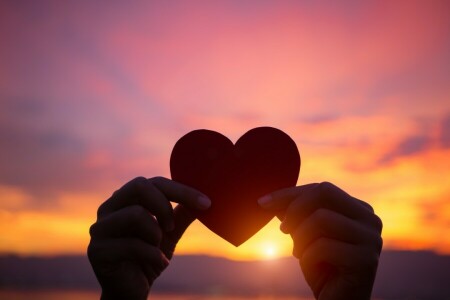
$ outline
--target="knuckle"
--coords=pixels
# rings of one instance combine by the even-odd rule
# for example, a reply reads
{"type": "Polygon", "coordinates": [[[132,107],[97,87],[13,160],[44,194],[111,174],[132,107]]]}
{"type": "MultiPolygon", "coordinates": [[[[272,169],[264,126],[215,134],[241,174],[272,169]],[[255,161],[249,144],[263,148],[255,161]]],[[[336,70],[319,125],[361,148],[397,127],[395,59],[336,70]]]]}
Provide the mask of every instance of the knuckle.
{"type": "Polygon", "coordinates": [[[97,248],[93,242],[91,241],[88,246],[87,249],[87,254],[88,258],[91,262],[95,259],[97,251],[97,248]]]}
{"type": "Polygon", "coordinates": [[[135,221],[137,220],[141,220],[149,216],[149,214],[145,208],[139,205],[133,205],[128,208],[131,219],[135,221]]]}
{"type": "Polygon", "coordinates": [[[133,186],[133,188],[140,192],[144,190],[146,186],[148,181],[147,180],[145,177],[139,176],[141,177],[136,177],[136,178],[132,180],[133,186]]]}
{"type": "Polygon", "coordinates": [[[101,204],[97,210],[97,219],[99,219],[104,213],[104,208],[103,203],[102,206],[101,204]]]}
{"type": "Polygon", "coordinates": [[[335,189],[335,185],[329,182],[325,181],[318,184],[318,189],[321,195],[326,196],[330,194],[335,189]]]}
{"type": "Polygon", "coordinates": [[[147,179],[143,176],[139,176],[135,178],[132,181],[133,184],[137,184],[138,185],[143,183],[147,181],[147,179]]]}
{"type": "Polygon", "coordinates": [[[381,233],[383,228],[383,224],[381,218],[375,214],[374,213],[372,219],[375,227],[377,231],[381,233]]]}
{"type": "Polygon", "coordinates": [[[107,202],[109,199],[116,198],[118,196],[121,190],[121,188],[116,190],[112,193],[112,195],[108,198],[107,202]]]}
{"type": "Polygon", "coordinates": [[[375,238],[374,239],[375,246],[378,254],[379,253],[380,253],[382,249],[383,245],[383,240],[381,236],[379,235],[375,238]]]}
{"type": "Polygon", "coordinates": [[[108,200],[104,202],[99,206],[99,208],[97,210],[97,219],[101,218],[102,216],[106,214],[107,210],[107,204],[106,204],[108,200]]]}
{"type": "Polygon", "coordinates": [[[161,176],[156,176],[151,178],[150,177],[150,182],[157,185],[163,182],[165,178],[161,176]]]}
{"type": "Polygon", "coordinates": [[[326,209],[320,208],[319,208],[312,214],[312,221],[321,227],[325,227],[328,222],[330,217],[328,212],[326,209]]]}
{"type": "Polygon", "coordinates": [[[367,208],[370,212],[374,213],[374,209],[373,208],[370,204],[366,202],[361,200],[361,201],[367,208]]]}
{"type": "Polygon", "coordinates": [[[97,223],[95,223],[91,225],[89,229],[89,233],[91,238],[93,238],[96,234],[97,223]]]}

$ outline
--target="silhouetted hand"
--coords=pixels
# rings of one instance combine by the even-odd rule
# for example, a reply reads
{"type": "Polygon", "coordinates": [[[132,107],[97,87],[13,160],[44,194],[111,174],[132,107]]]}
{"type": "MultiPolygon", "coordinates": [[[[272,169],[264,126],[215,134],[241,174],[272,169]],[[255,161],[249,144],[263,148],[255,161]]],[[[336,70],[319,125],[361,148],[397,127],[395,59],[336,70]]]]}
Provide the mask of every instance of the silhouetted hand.
{"type": "Polygon", "coordinates": [[[327,300],[334,299],[370,299],[382,245],[381,231],[382,223],[379,217],[375,215],[370,205],[349,195],[331,183],[325,182],[318,184],[311,184],[280,190],[261,198],[258,202],[265,209],[280,211],[282,222],[280,228],[284,233],[288,233],[292,236],[294,244],[293,255],[298,258],[306,280],[317,299],[327,300]]]}
{"type": "Polygon", "coordinates": [[[209,199],[199,192],[189,187],[162,177],[157,177],[149,179],[138,177],[129,182],[119,189],[106,201],[98,208],[97,222],[90,227],[91,240],[88,249],[88,256],[97,278],[102,288],[102,299],[147,299],[148,293],[153,282],[168,265],[178,241],[186,229],[192,222],[194,218],[185,207],[200,209],[207,209],[211,204],[209,199]],[[169,201],[178,202],[177,208],[173,209],[169,201]]]}

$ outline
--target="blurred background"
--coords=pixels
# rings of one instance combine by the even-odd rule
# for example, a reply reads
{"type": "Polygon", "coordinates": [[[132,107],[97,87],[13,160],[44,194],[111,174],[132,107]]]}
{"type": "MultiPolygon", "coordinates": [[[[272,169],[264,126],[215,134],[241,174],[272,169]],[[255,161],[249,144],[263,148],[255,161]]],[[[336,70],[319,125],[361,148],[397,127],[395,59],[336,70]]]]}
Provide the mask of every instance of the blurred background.
{"type": "MultiPolygon", "coordinates": [[[[250,128],[267,125],[282,129],[294,139],[301,152],[302,166],[298,184],[329,181],[372,205],[384,223],[384,250],[376,290],[377,298],[408,297],[408,293],[429,299],[450,293],[444,282],[450,269],[450,80],[450,1],[270,1],[0,1],[0,297],[7,299],[29,299],[24,289],[50,289],[94,290],[86,295],[96,298],[98,287],[85,257],[85,250],[89,241],[88,228],[95,220],[97,207],[115,190],[135,176],[169,176],[169,160],[172,147],[180,137],[191,130],[202,128],[218,131],[235,141],[250,128]]],[[[226,295],[230,293],[277,295],[283,290],[307,297],[311,296],[294,259],[290,258],[292,242],[278,230],[279,220],[274,220],[238,249],[219,238],[197,221],[191,226],[177,248],[178,256],[156,290],[178,294],[181,299],[201,299],[186,294],[226,295]],[[199,286],[174,283],[198,260],[205,266],[220,266],[236,276],[257,270],[269,276],[250,289],[219,276],[202,274],[213,281],[199,286]],[[281,282],[270,279],[282,265],[290,270],[281,282]]]]}

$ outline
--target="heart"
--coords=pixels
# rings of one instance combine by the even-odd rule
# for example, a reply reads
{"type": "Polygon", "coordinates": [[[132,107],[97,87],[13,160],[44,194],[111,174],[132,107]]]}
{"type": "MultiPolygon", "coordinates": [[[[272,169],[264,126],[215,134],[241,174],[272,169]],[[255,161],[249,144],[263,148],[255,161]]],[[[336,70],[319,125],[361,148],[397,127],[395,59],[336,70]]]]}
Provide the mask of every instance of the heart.
{"type": "Polygon", "coordinates": [[[301,161],[299,152],[295,143],[289,136],[279,129],[268,127],[258,127],[246,132],[234,145],[228,138],[218,132],[202,129],[190,132],[179,139],[173,148],[170,160],[170,169],[172,179],[201,191],[211,199],[211,206],[207,211],[193,210],[191,211],[206,227],[232,244],[238,246],[255,234],[274,217],[274,213],[263,210],[257,203],[257,199],[267,194],[279,189],[295,186],[299,175],[301,161]]]}

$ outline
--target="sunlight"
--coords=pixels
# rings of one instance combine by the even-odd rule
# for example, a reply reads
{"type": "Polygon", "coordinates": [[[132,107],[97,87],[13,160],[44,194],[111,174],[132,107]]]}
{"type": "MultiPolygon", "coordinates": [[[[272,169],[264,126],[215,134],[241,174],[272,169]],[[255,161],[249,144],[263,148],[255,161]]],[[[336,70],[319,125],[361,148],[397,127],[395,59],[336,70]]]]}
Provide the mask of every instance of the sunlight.
{"type": "Polygon", "coordinates": [[[263,245],[261,249],[262,249],[262,253],[264,258],[269,259],[273,259],[277,257],[278,255],[277,247],[272,243],[267,243],[263,245]]]}

